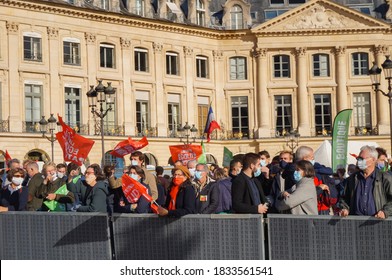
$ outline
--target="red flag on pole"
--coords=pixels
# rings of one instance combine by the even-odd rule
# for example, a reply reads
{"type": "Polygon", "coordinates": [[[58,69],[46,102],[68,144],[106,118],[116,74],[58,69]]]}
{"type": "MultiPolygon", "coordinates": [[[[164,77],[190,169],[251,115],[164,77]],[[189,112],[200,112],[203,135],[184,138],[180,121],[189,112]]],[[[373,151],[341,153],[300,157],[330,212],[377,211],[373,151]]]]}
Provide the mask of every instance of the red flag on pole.
{"type": "Polygon", "coordinates": [[[56,137],[63,151],[63,155],[64,161],[69,161],[74,162],[80,166],[84,163],[91,149],[95,142],[82,136],[78,134],[71,128],[63,122],[62,117],[58,116],[59,122],[62,126],[62,131],[57,133],[56,137]]]}
{"type": "MultiPolygon", "coordinates": [[[[151,196],[147,193],[147,188],[143,186],[143,185],[126,174],[125,173],[122,177],[122,188],[123,192],[129,203],[137,203],[137,202],[142,195],[147,201],[151,203],[151,202],[156,203],[151,196]]],[[[156,204],[150,204],[151,209],[156,213],[158,213],[156,204]]]]}
{"type": "Polygon", "coordinates": [[[6,150],[5,153],[5,159],[7,163],[8,161],[12,160],[12,158],[8,152],[8,150],[6,150]]]}
{"type": "Polygon", "coordinates": [[[139,141],[134,141],[130,136],[128,139],[123,141],[119,142],[116,146],[110,153],[112,155],[116,157],[120,157],[121,158],[128,154],[129,154],[144,147],[148,145],[148,141],[146,137],[144,137],[139,141]]]}
{"type": "Polygon", "coordinates": [[[220,129],[220,127],[215,118],[212,108],[211,103],[210,105],[208,114],[205,128],[204,133],[207,133],[207,144],[210,140],[210,134],[216,129],[220,129]]]}
{"type": "Polygon", "coordinates": [[[169,146],[170,152],[172,157],[172,161],[175,162],[179,160],[184,164],[182,165],[186,165],[188,161],[195,160],[203,153],[202,147],[199,145],[176,145],[174,146],[169,146]]]}

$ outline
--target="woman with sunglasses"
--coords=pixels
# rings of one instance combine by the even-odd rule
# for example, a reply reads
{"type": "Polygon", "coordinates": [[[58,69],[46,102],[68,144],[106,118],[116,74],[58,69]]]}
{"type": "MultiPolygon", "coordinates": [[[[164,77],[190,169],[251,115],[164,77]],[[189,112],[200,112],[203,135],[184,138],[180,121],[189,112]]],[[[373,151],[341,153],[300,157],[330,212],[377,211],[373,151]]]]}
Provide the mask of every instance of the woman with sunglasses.
{"type": "Polygon", "coordinates": [[[11,169],[7,175],[7,179],[10,183],[4,187],[6,189],[2,189],[0,195],[0,212],[13,211],[27,211],[28,191],[27,187],[23,187],[22,183],[25,177],[25,171],[21,168],[14,168],[16,169],[11,169]]]}

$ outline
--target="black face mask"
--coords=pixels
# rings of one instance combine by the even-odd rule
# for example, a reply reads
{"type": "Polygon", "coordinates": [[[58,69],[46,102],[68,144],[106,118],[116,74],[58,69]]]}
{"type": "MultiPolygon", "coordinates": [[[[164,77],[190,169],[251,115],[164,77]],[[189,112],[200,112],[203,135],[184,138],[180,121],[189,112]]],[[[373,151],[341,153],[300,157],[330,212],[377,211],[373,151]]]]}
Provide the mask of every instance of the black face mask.
{"type": "Polygon", "coordinates": [[[282,159],[279,163],[279,166],[284,169],[287,165],[288,163],[283,160],[282,159]]]}

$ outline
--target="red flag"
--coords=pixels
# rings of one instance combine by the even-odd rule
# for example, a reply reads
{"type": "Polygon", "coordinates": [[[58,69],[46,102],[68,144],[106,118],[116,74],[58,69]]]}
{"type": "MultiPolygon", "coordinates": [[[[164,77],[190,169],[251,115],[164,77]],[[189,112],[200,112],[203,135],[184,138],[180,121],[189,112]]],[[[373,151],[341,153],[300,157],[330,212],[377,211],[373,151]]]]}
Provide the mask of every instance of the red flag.
{"type": "Polygon", "coordinates": [[[6,150],[5,153],[5,159],[7,163],[8,161],[12,160],[12,158],[8,152],[8,150],[6,150]]]}
{"type": "Polygon", "coordinates": [[[207,142],[211,141],[210,140],[210,134],[216,129],[220,129],[220,127],[218,123],[216,122],[215,118],[211,105],[210,105],[208,114],[205,128],[204,133],[207,133],[207,142]]]}
{"type": "Polygon", "coordinates": [[[144,147],[148,145],[148,141],[146,137],[144,137],[139,141],[134,141],[130,136],[128,139],[123,141],[119,142],[116,146],[110,153],[112,155],[116,157],[120,157],[121,158],[128,154],[129,154],[144,147]]]}
{"type": "MultiPolygon", "coordinates": [[[[126,174],[125,173],[122,177],[122,189],[125,196],[129,202],[130,203],[136,203],[140,198],[142,196],[149,202],[155,202],[152,197],[148,194],[147,189],[147,188],[143,186],[143,185],[126,174]]],[[[150,206],[152,210],[156,213],[158,213],[156,204],[151,204],[150,206]]]]}
{"type": "Polygon", "coordinates": [[[186,165],[188,161],[195,160],[203,153],[202,148],[200,145],[176,145],[174,146],[169,146],[170,152],[172,157],[172,161],[175,162],[179,160],[184,164],[182,165],[186,165]]]}
{"type": "Polygon", "coordinates": [[[63,151],[63,155],[64,161],[69,161],[74,162],[80,166],[83,164],[95,142],[94,141],[81,136],[63,122],[62,117],[58,116],[59,122],[62,126],[62,131],[57,133],[56,137],[63,151]]]}

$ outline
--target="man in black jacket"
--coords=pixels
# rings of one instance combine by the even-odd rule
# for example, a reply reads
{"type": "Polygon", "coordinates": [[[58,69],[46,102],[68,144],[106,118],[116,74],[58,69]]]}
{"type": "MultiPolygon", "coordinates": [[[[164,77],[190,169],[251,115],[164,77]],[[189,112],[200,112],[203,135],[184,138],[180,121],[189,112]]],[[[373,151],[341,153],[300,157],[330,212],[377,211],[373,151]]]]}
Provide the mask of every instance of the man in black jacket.
{"type": "Polygon", "coordinates": [[[234,213],[240,213],[263,214],[268,211],[267,201],[262,188],[261,184],[258,179],[253,178],[260,175],[261,173],[260,159],[258,155],[254,153],[249,153],[244,156],[243,161],[243,165],[242,172],[233,180],[232,185],[232,205],[234,213]]]}

